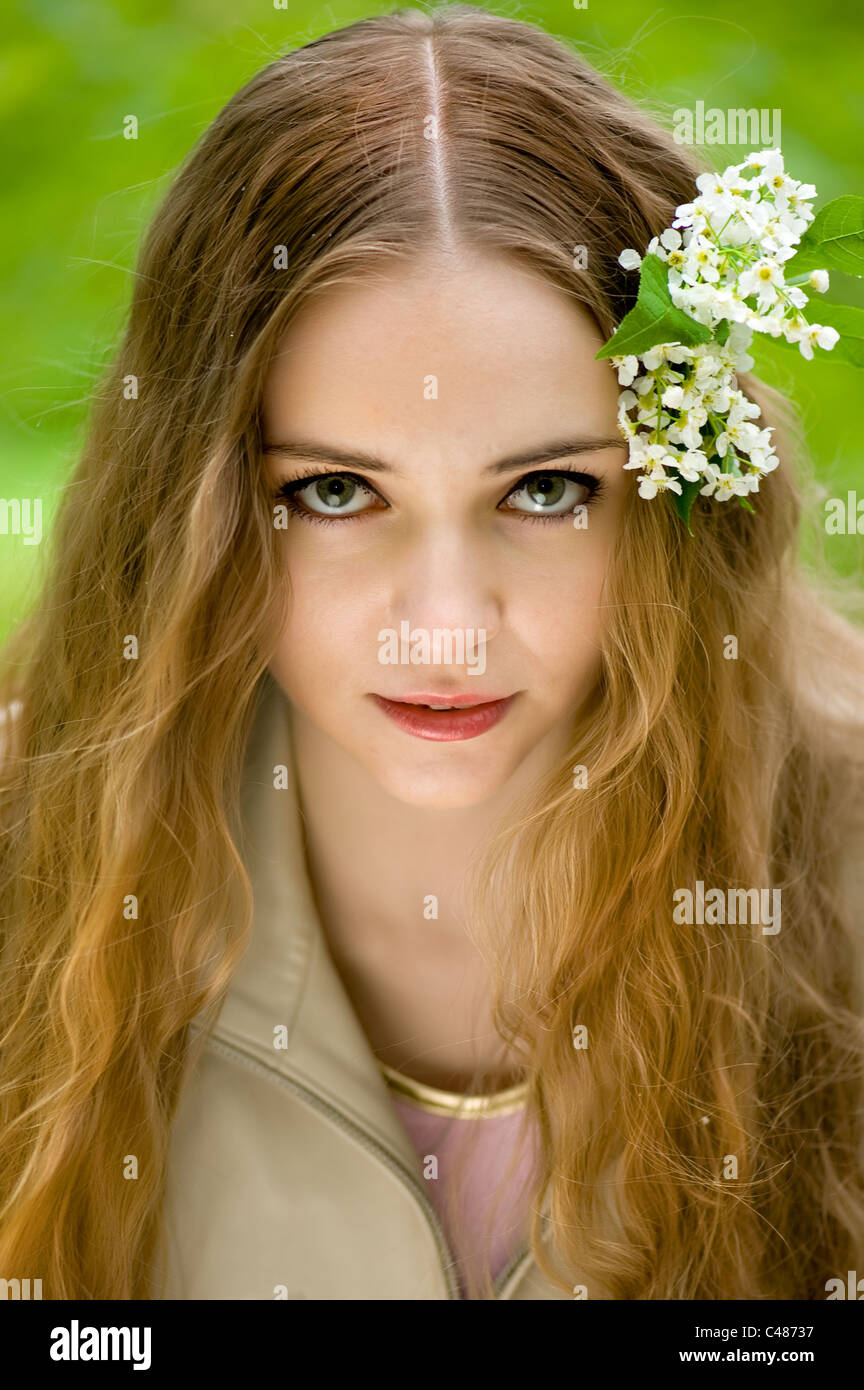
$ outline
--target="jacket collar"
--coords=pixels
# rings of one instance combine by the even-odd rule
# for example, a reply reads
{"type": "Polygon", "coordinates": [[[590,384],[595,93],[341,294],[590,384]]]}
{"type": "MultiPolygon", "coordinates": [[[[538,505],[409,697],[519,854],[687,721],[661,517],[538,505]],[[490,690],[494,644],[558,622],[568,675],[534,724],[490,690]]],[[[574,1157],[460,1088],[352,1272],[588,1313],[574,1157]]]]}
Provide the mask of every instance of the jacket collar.
{"type": "Polygon", "coordinates": [[[241,797],[243,856],[253,889],[253,921],[248,947],[231,980],[213,1035],[254,1056],[276,1071],[295,1080],[371,1134],[413,1171],[419,1168],[418,1156],[399,1118],[374,1055],[333,962],[316,909],[306,861],[287,697],[268,670],[262,678],[246,751],[241,797]]]}

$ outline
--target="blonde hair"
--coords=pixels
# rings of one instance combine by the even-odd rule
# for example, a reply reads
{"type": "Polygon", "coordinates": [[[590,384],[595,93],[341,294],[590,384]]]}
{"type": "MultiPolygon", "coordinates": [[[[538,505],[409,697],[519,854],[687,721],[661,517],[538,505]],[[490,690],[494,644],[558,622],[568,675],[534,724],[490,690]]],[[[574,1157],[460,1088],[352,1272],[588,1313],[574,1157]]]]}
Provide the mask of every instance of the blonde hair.
{"type": "MultiPolygon", "coordinates": [[[[190,1062],[189,1022],[216,1015],[251,928],[250,884],[237,846],[239,778],[258,688],[283,619],[286,589],[261,453],[261,389],[275,347],[297,309],[315,293],[427,253],[468,246],[512,254],[588,309],[607,336],[632,303],[633,281],[616,263],[622,246],[644,247],[691,195],[698,164],[567,45],[531,25],[463,4],[366,18],[267,64],[226,104],[191,153],[162,203],[142,248],[125,336],[96,389],[86,445],[57,515],[44,593],[5,651],[4,702],[18,701],[0,781],[2,920],[0,1014],[0,1270],[40,1268],[48,1298],[149,1298],[172,1118],[190,1062]],[[139,1181],[124,1183],[116,1135],[139,1160],[139,1181]],[[574,267],[574,245],[589,247],[587,269],[574,267]],[[123,659],[130,636],[139,642],[139,660],[123,659]]],[[[864,1253],[861,1102],[864,1061],[851,896],[842,878],[846,837],[863,821],[862,638],[798,572],[801,498],[791,463],[791,431],[751,515],[733,504],[696,503],[692,539],[666,506],[629,499],[607,584],[602,677],[567,759],[495,846],[479,886],[476,928],[495,955],[498,1028],[525,1050],[544,1155],[533,1237],[536,1259],[561,1290],[584,1284],[591,1298],[812,1298],[864,1253]],[[701,879],[712,887],[782,887],[784,928],[778,937],[672,922],[672,891],[701,879]],[[588,788],[572,789],[572,764],[588,767],[588,788]],[[574,1025],[588,1027],[589,1048],[574,1050],[574,1025]],[[725,635],[737,636],[738,660],[723,659],[725,635]],[[737,1157],[739,1177],[723,1178],[724,1155],[737,1157]]],[[[780,418],[780,398],[744,377],[743,387],[780,418]]]]}

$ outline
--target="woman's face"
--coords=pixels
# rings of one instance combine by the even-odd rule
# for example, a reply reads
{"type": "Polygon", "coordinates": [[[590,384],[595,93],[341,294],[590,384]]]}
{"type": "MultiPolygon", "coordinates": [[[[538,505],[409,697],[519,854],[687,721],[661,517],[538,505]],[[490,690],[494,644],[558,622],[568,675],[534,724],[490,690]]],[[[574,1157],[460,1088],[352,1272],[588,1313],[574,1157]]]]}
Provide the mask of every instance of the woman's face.
{"type": "Polygon", "coordinates": [[[604,579],[632,474],[622,471],[627,446],[616,431],[618,384],[608,362],[593,360],[604,338],[591,317],[552,286],[508,259],[485,257],[421,264],[350,287],[335,286],[304,306],[291,324],[270,369],[263,406],[267,469],[274,489],[288,483],[288,493],[274,499],[290,592],[290,610],[269,668],[292,702],[295,725],[329,759],[341,752],[367,770],[395,799],[418,806],[463,807],[482,803],[510,784],[517,789],[567,755],[577,714],[598,680],[604,579]],[[450,712],[424,708],[431,705],[464,707],[450,712]]]}

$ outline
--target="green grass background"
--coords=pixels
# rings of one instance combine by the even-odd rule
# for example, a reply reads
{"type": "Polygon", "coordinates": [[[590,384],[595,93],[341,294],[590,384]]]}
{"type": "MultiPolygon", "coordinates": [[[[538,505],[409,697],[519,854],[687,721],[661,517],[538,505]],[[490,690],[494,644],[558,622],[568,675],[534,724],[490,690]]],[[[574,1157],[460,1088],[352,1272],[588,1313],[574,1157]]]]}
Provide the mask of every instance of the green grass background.
{"type": "MultiPolygon", "coordinates": [[[[395,6],[345,1],[289,0],[285,10],[268,0],[5,0],[0,56],[0,132],[6,153],[0,191],[4,330],[0,340],[0,497],[42,497],[44,542],[27,546],[19,535],[0,536],[0,641],[33,600],[50,539],[51,515],[80,449],[91,383],[119,334],[129,296],[136,248],[156,204],[186,152],[228,99],[259,68],[285,50],[354,20],[395,6]],[[132,112],[140,119],[137,142],[122,138],[123,117],[132,112]]],[[[848,0],[824,0],[816,7],[781,0],[672,0],[655,7],[632,0],[591,0],[579,11],[564,0],[487,6],[577,41],[585,56],[627,93],[670,122],[675,107],[780,107],[787,170],[818,187],[817,206],[844,192],[864,193],[864,50],[860,17],[848,0]]],[[[757,356],[757,371],[799,405],[818,476],[828,495],[864,494],[860,421],[864,374],[825,355],[810,364],[770,344],[757,356]]],[[[827,537],[825,553],[837,573],[862,581],[861,537],[827,537]]],[[[834,274],[828,298],[864,305],[864,284],[834,274]]],[[[705,147],[718,167],[744,159],[745,148],[705,147]]]]}

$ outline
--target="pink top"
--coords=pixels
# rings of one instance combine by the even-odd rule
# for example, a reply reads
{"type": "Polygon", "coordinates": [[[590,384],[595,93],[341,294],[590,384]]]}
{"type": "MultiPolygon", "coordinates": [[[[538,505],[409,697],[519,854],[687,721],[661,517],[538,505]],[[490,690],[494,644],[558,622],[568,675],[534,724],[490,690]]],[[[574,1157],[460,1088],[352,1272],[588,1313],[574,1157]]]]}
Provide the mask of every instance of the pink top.
{"type": "MultiPolygon", "coordinates": [[[[459,1168],[457,1190],[462,1193],[462,1213],[459,1224],[465,1261],[479,1272],[482,1268],[481,1250],[491,1205],[515,1152],[524,1118],[524,1106],[514,1113],[472,1117],[431,1113],[406,1098],[395,1094],[392,1099],[421,1159],[429,1193],[454,1252],[463,1298],[466,1291],[458,1260],[459,1246],[447,1207],[448,1181],[456,1156],[469,1130],[471,1143],[464,1165],[459,1168]],[[435,1167],[428,1160],[437,1158],[437,1177],[432,1176],[435,1167]]],[[[527,1244],[531,1197],[530,1183],[536,1159],[536,1139],[534,1135],[525,1145],[517,1168],[501,1191],[489,1237],[490,1274],[495,1281],[522,1244],[527,1244]]]]}

